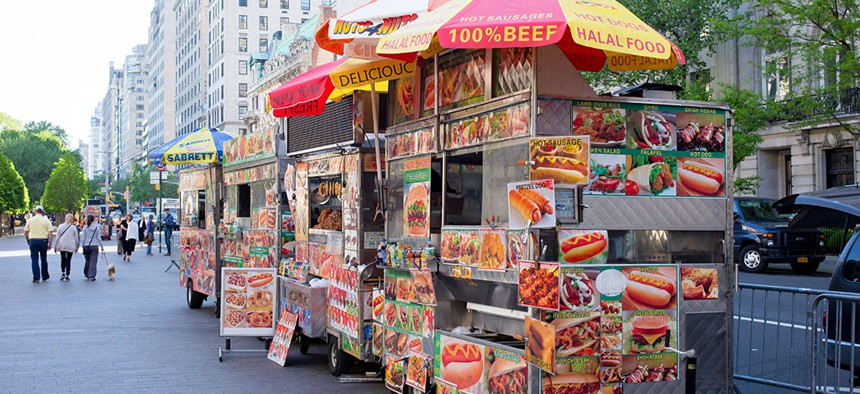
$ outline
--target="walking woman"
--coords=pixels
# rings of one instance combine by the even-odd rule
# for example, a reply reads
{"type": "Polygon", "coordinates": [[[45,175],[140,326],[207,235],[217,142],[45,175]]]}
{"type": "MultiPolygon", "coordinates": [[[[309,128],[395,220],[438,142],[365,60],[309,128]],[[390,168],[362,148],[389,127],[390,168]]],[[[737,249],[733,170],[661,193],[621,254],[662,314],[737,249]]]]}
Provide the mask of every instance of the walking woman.
{"type": "Polygon", "coordinates": [[[60,281],[69,281],[71,261],[73,254],[76,253],[80,245],[80,238],[73,214],[67,214],[65,217],[65,223],[61,224],[57,229],[57,235],[53,241],[53,249],[61,254],[61,276],[60,281]]]}
{"type": "MultiPolygon", "coordinates": [[[[91,281],[95,281],[96,279],[98,256],[99,250],[104,253],[104,248],[102,244],[101,235],[101,229],[99,223],[94,220],[94,216],[90,214],[86,219],[85,226],[83,229],[81,237],[85,262],[84,273],[86,278],[91,281]]],[[[109,223],[104,224],[109,226],[109,223]]]]}
{"type": "Polygon", "coordinates": [[[131,256],[134,251],[137,237],[138,237],[138,224],[133,220],[133,216],[129,214],[121,223],[124,235],[123,240],[123,251],[124,253],[123,260],[131,262],[131,256]]]}
{"type": "Polygon", "coordinates": [[[140,242],[144,242],[145,238],[145,233],[147,229],[147,225],[145,216],[141,215],[137,223],[138,227],[138,230],[137,235],[138,233],[137,241],[140,242]]]}

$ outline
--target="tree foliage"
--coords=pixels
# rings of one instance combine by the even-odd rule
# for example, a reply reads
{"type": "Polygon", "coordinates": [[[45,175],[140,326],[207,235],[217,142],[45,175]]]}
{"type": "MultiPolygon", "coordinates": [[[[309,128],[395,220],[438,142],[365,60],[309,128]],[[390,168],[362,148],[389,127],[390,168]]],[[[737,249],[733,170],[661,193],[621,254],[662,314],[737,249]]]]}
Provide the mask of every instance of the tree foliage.
{"type": "Polygon", "coordinates": [[[6,129],[19,130],[23,128],[23,123],[19,120],[12,117],[4,112],[0,112],[0,131],[6,129]]]}
{"type": "Polygon", "coordinates": [[[68,213],[76,212],[82,209],[87,196],[88,183],[80,164],[72,154],[67,152],[61,157],[52,171],[45,185],[44,194],[42,199],[42,203],[49,211],[68,213]]]}
{"type": "Polygon", "coordinates": [[[44,190],[45,182],[48,178],[55,164],[67,150],[62,140],[50,131],[39,131],[6,129],[0,132],[0,152],[13,162],[28,188],[31,200],[35,202],[40,201],[44,190]]]}
{"type": "Polygon", "coordinates": [[[42,132],[43,131],[47,131],[56,136],[63,142],[63,146],[68,146],[68,136],[65,130],[61,127],[50,122],[44,121],[39,121],[37,122],[29,122],[24,125],[24,130],[34,133],[42,132]]]}
{"type": "MultiPolygon", "coordinates": [[[[142,203],[147,200],[153,202],[157,199],[159,194],[154,185],[150,184],[150,172],[157,171],[154,166],[142,166],[137,163],[133,163],[131,169],[129,178],[130,194],[130,200],[135,203],[142,203]]],[[[165,172],[162,177],[162,198],[177,198],[177,194],[176,175],[165,172]]]]}
{"type": "Polygon", "coordinates": [[[848,90],[856,88],[860,77],[860,21],[856,0],[815,0],[800,2],[789,0],[758,0],[732,18],[726,19],[715,26],[731,37],[746,37],[746,44],[761,48],[765,62],[763,70],[769,89],[783,90],[786,94],[781,103],[780,119],[796,122],[793,126],[819,124],[824,121],[835,121],[847,131],[854,133],[860,133],[856,127],[843,123],[838,115],[846,105],[856,105],[851,98],[858,93],[848,90]],[[784,81],[781,86],[777,81],[784,81]]]}
{"type": "Polygon", "coordinates": [[[0,153],[0,185],[4,185],[0,189],[0,212],[6,212],[21,213],[29,208],[29,198],[28,191],[23,179],[16,170],[13,163],[0,153]]]}

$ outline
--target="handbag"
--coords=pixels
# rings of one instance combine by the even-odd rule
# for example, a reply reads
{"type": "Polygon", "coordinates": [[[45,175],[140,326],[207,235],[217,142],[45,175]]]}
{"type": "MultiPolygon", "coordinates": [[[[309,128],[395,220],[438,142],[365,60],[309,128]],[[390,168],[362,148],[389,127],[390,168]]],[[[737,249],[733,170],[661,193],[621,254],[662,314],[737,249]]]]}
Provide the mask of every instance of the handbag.
{"type": "Polygon", "coordinates": [[[93,231],[93,234],[87,245],[84,246],[83,251],[84,253],[88,253],[94,250],[95,248],[96,252],[98,250],[98,246],[92,244],[96,234],[96,231],[93,231]]]}

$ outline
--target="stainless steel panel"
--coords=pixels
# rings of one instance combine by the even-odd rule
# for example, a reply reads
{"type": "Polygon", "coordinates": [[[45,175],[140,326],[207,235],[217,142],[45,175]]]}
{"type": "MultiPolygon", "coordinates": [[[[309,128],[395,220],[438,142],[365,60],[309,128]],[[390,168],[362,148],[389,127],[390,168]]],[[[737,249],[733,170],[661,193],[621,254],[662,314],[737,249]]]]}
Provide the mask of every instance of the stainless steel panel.
{"type": "Polygon", "coordinates": [[[585,195],[583,203],[587,206],[583,214],[583,222],[574,228],[617,230],[658,230],[727,231],[727,204],[725,199],[711,198],[628,197],[624,196],[593,196],[585,195]]]}

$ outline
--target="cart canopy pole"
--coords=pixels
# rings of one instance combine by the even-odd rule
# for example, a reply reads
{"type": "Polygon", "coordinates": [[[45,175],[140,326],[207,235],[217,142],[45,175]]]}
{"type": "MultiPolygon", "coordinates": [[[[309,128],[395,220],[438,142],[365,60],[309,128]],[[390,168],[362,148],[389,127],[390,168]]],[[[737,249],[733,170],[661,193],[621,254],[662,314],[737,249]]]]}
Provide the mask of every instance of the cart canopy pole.
{"type": "Polygon", "coordinates": [[[385,220],[384,206],[382,197],[383,197],[381,160],[379,131],[378,99],[375,87],[375,83],[371,83],[370,85],[372,112],[373,122],[373,126],[375,141],[374,147],[375,151],[376,168],[377,176],[377,214],[382,214],[382,220],[385,220]]]}

